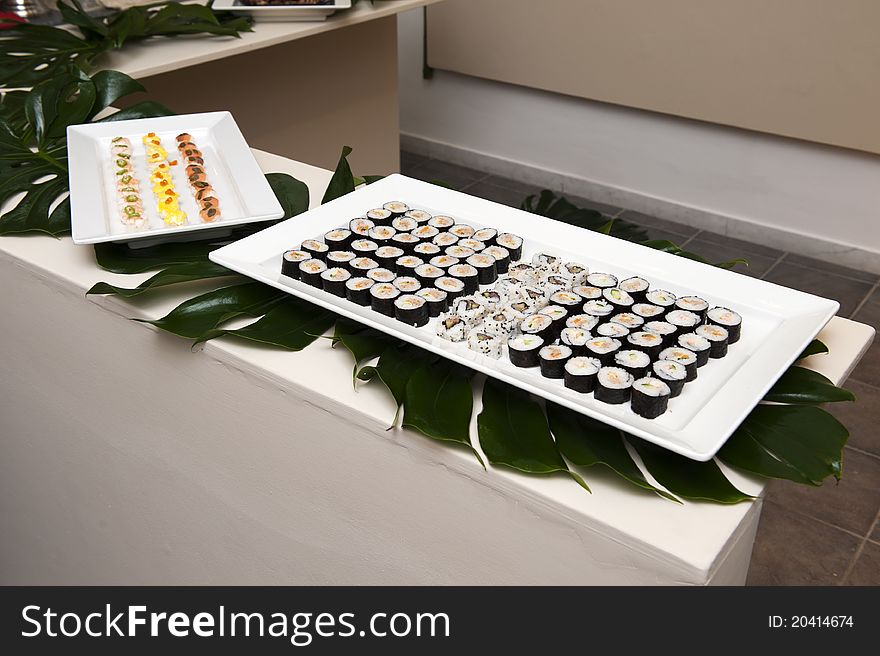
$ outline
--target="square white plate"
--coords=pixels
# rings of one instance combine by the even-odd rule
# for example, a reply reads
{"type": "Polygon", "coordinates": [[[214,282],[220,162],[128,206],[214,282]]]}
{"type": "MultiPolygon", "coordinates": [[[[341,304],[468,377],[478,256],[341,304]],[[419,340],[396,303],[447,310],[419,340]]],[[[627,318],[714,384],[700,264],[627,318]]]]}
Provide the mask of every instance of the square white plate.
{"type": "Polygon", "coordinates": [[[557,403],[597,419],[696,460],[709,460],[781,375],[838,310],[839,303],[752,278],[399,175],[394,175],[210,253],[210,259],[231,269],[557,403]],[[653,420],[642,419],[626,405],[608,405],[564,387],[563,381],[544,378],[537,369],[520,369],[509,363],[506,346],[499,361],[469,350],[465,344],[454,344],[435,336],[436,319],[417,329],[280,274],[282,253],[297,246],[305,239],[315,238],[390,200],[400,200],[412,207],[450,215],[460,222],[511,232],[524,238],[523,261],[529,261],[536,251],[548,252],[622,278],[640,274],[654,286],[680,295],[697,293],[711,304],[729,307],[743,315],[742,336],[723,359],[712,359],[678,397],[670,399],[668,412],[653,420]]]}
{"type": "Polygon", "coordinates": [[[282,218],[283,210],[230,112],[205,113],[70,126],[67,130],[72,238],[78,244],[143,240],[167,240],[196,231],[227,229],[234,225],[282,218]],[[177,156],[176,135],[187,131],[204,155],[204,168],[221,206],[222,218],[209,224],[201,221],[197,205],[188,185],[183,161],[173,168],[173,178],[180,197],[180,207],[187,213],[188,224],[180,226],[167,226],[157,213],[144,156],[143,135],[154,131],[161,139],[171,161],[177,156]],[[127,137],[132,141],[136,176],[139,180],[147,223],[143,228],[131,229],[119,220],[110,146],[111,139],[117,136],[127,137]]]}
{"type": "Polygon", "coordinates": [[[336,0],[332,4],[322,5],[248,5],[238,0],[214,0],[213,9],[251,15],[256,21],[271,21],[275,22],[290,21],[323,21],[337,10],[352,8],[351,0],[336,0]]]}

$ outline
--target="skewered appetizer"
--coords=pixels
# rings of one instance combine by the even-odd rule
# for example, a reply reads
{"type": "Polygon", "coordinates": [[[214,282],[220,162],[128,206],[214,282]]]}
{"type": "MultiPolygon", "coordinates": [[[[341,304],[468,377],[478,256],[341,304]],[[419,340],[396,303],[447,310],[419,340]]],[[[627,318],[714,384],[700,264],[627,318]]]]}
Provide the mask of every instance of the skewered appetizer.
{"type": "Polygon", "coordinates": [[[124,224],[133,228],[142,228],[146,223],[144,213],[139,181],[134,174],[132,162],[132,146],[129,139],[117,136],[111,140],[111,154],[115,175],[115,180],[120,220],[124,224]]]}
{"type": "Polygon", "coordinates": [[[168,153],[162,145],[161,139],[154,133],[150,132],[145,135],[142,140],[145,147],[147,164],[150,170],[150,182],[157,201],[157,210],[161,218],[167,225],[178,226],[186,224],[187,216],[180,206],[172,175],[172,166],[176,165],[176,161],[169,161],[167,157],[168,153]]]}
{"type": "Polygon", "coordinates": [[[200,210],[200,216],[204,222],[212,222],[221,218],[220,204],[208,179],[204,166],[203,154],[192,140],[191,134],[182,133],[176,136],[178,151],[186,166],[187,179],[200,210]]]}

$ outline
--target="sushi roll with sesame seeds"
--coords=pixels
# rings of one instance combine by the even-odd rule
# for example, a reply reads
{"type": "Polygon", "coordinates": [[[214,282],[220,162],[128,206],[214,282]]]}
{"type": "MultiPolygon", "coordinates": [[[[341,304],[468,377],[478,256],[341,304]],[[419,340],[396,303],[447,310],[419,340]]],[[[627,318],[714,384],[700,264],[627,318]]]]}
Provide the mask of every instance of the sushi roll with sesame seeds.
{"type": "Polygon", "coordinates": [[[669,385],[662,380],[652,377],[643,377],[633,382],[631,396],[631,408],[634,413],[646,419],[654,419],[666,412],[671,392],[669,385]]]}
{"type": "Polygon", "coordinates": [[[532,257],[531,264],[536,270],[548,273],[558,273],[562,264],[561,259],[557,256],[548,253],[538,252],[532,257]]]}
{"type": "Polygon", "coordinates": [[[581,393],[589,393],[594,391],[596,385],[598,373],[601,367],[601,363],[597,359],[590,357],[577,356],[569,359],[565,362],[564,371],[564,383],[565,387],[581,393]]]}
{"type": "Polygon", "coordinates": [[[451,342],[457,343],[465,341],[469,328],[467,322],[461,317],[453,312],[448,312],[440,315],[437,322],[436,333],[441,338],[451,342]]]}
{"type": "Polygon", "coordinates": [[[456,299],[450,306],[452,311],[466,321],[469,326],[477,326],[486,314],[486,308],[475,300],[473,296],[464,296],[456,299]]]}
{"type": "Polygon", "coordinates": [[[634,380],[633,376],[625,370],[618,367],[605,366],[600,369],[597,375],[597,382],[594,391],[594,397],[598,400],[610,404],[623,404],[630,400],[632,387],[634,380]]]}
{"type": "Polygon", "coordinates": [[[506,303],[507,298],[493,288],[488,290],[480,291],[473,295],[475,300],[486,308],[487,313],[493,311],[506,303]]]}
{"type": "Polygon", "coordinates": [[[570,287],[585,285],[587,278],[589,274],[589,268],[585,265],[575,262],[567,262],[562,265],[559,272],[569,278],[571,282],[570,287]]]}
{"type": "Polygon", "coordinates": [[[485,314],[483,321],[484,330],[491,335],[506,337],[514,329],[516,322],[514,315],[508,310],[497,308],[485,314]]]}
{"type": "Polygon", "coordinates": [[[500,359],[503,345],[502,338],[488,333],[481,328],[477,328],[471,330],[468,334],[467,340],[469,349],[487,356],[494,359],[500,359]]]}

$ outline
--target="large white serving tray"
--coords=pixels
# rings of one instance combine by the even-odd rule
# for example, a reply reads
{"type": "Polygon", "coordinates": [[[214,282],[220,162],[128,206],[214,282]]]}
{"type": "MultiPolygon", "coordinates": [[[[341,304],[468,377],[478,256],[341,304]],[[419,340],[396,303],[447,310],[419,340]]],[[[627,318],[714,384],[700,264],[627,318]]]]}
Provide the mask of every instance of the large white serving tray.
{"type": "Polygon", "coordinates": [[[313,21],[323,21],[337,10],[352,8],[351,0],[337,0],[327,5],[248,5],[236,0],[215,0],[213,6],[214,10],[220,10],[246,14],[251,16],[257,21],[269,21],[273,22],[294,21],[298,22],[313,21]]]}
{"type": "Polygon", "coordinates": [[[400,175],[391,176],[210,253],[210,259],[229,268],[423,348],[694,459],[709,460],[775,382],[837,311],[839,303],[532,214],[400,175]],[[631,411],[628,405],[608,405],[564,387],[563,382],[542,377],[537,369],[519,369],[509,362],[506,351],[497,361],[435,336],[436,319],[423,328],[415,328],[280,274],[282,253],[297,246],[305,239],[315,238],[390,200],[400,200],[415,208],[451,215],[461,222],[512,232],[524,238],[523,261],[539,250],[588,265],[592,271],[606,271],[623,278],[640,274],[655,286],[679,294],[698,294],[714,305],[727,306],[743,314],[742,336],[723,359],[711,360],[677,398],[671,399],[668,412],[654,420],[643,419],[631,411]]]}
{"type": "Polygon", "coordinates": [[[224,111],[216,112],[76,125],[67,128],[72,240],[79,245],[104,242],[149,242],[198,237],[189,233],[204,231],[222,231],[241,224],[282,218],[283,210],[231,114],[224,111]],[[180,206],[188,215],[188,224],[180,226],[166,226],[156,211],[144,156],[143,135],[154,131],[161,139],[171,161],[177,156],[175,135],[189,132],[204,155],[204,168],[221,204],[222,218],[209,224],[201,221],[197,205],[187,183],[183,163],[173,168],[173,178],[180,197],[180,206]],[[139,180],[148,225],[139,229],[128,228],[119,220],[113,169],[111,165],[110,140],[117,136],[129,137],[134,148],[135,175],[139,180]]]}

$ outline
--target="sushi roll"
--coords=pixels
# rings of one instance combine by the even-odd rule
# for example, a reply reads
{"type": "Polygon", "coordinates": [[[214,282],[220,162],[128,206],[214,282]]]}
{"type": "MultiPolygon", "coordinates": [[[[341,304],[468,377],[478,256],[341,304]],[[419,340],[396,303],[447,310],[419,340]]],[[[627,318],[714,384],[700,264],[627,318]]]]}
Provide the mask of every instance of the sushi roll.
{"type": "Polygon", "coordinates": [[[464,282],[456,278],[445,276],[440,278],[439,278],[434,282],[434,286],[439,289],[446,292],[450,302],[465,294],[465,287],[464,282]]]}
{"type": "Polygon", "coordinates": [[[708,363],[711,344],[707,339],[695,333],[690,333],[679,336],[677,341],[679,347],[690,350],[696,355],[697,361],[697,367],[701,367],[708,363]]]}
{"type": "Polygon", "coordinates": [[[502,338],[488,333],[480,328],[470,330],[467,338],[468,344],[468,348],[478,353],[485,355],[494,359],[500,359],[503,345],[502,338]]]}
{"type": "Polygon", "coordinates": [[[559,272],[570,279],[572,287],[586,285],[587,276],[589,275],[589,268],[585,265],[574,262],[567,262],[562,265],[559,272]]]}
{"type": "Polygon", "coordinates": [[[548,273],[558,273],[562,264],[562,260],[558,257],[549,253],[539,252],[532,257],[531,263],[534,269],[548,273]]]}
{"type": "Polygon", "coordinates": [[[539,352],[539,363],[542,376],[549,378],[558,379],[564,378],[565,366],[566,361],[572,357],[572,351],[568,346],[562,345],[549,345],[541,348],[539,352]]]}
{"type": "Polygon", "coordinates": [[[449,303],[447,293],[444,291],[435,287],[419,289],[415,294],[425,300],[428,308],[430,317],[436,317],[448,310],[449,303]]]}
{"type": "Polygon", "coordinates": [[[585,301],[602,299],[603,293],[601,288],[589,285],[580,285],[573,287],[572,292],[576,294],[585,301]]]}
{"type": "Polygon", "coordinates": [[[517,321],[521,321],[528,316],[532,315],[536,312],[535,308],[527,302],[520,300],[509,302],[506,309],[511,312],[517,321]]]}
{"type": "Polygon", "coordinates": [[[531,334],[522,334],[508,339],[508,352],[510,361],[514,366],[522,368],[529,368],[539,366],[539,353],[544,345],[544,341],[541,337],[531,334]]]}
{"type": "Polygon", "coordinates": [[[685,365],[679,363],[671,360],[658,360],[653,363],[652,367],[653,375],[660,379],[668,385],[670,389],[670,397],[673,398],[681,394],[687,377],[687,371],[685,365]]]}
{"type": "Polygon", "coordinates": [[[669,312],[665,315],[665,321],[674,326],[676,329],[675,337],[682,334],[693,332],[697,326],[701,323],[701,319],[699,315],[693,312],[686,310],[677,309],[669,312]]]}
{"type": "Polygon", "coordinates": [[[625,310],[630,308],[634,303],[632,296],[625,291],[617,287],[603,289],[603,298],[613,305],[619,310],[625,310]]]}
{"type": "Polygon", "coordinates": [[[499,308],[502,304],[506,302],[506,298],[500,293],[493,289],[477,292],[473,296],[476,301],[485,307],[487,312],[491,312],[499,308]]]}
{"type": "Polygon", "coordinates": [[[348,247],[351,242],[354,238],[351,230],[342,228],[339,228],[325,233],[324,238],[324,242],[330,251],[342,251],[349,250],[348,247]]]}
{"type": "Polygon", "coordinates": [[[577,313],[582,302],[581,298],[575,293],[568,291],[558,291],[550,295],[548,300],[551,305],[557,305],[566,308],[569,314],[577,313]]]}
{"type": "Polygon", "coordinates": [[[460,239],[470,239],[476,231],[473,227],[467,224],[456,224],[449,227],[448,232],[460,239]]]}
{"type": "Polygon", "coordinates": [[[411,210],[408,205],[400,201],[395,200],[387,202],[383,205],[383,209],[389,212],[394,217],[399,217],[404,215],[411,210]]]}
{"type": "Polygon", "coordinates": [[[317,259],[322,260],[326,259],[326,256],[330,249],[326,244],[316,240],[305,240],[299,249],[310,253],[311,257],[317,259]]]}
{"type": "Polygon", "coordinates": [[[527,286],[523,286],[521,290],[521,295],[524,301],[528,302],[537,310],[547,305],[548,300],[543,290],[537,287],[527,286]]]}
{"type": "Polygon", "coordinates": [[[621,324],[613,322],[608,322],[598,325],[593,331],[596,336],[612,337],[618,339],[622,339],[631,333],[629,328],[621,324]]]}
{"type": "Polygon", "coordinates": [[[327,263],[329,267],[339,267],[348,269],[351,261],[355,258],[355,254],[350,251],[330,251],[327,255],[327,263]]]}
{"type": "Polygon", "coordinates": [[[594,337],[587,341],[585,345],[584,351],[587,356],[598,358],[604,367],[613,363],[615,354],[621,348],[622,344],[618,339],[606,337],[594,337]]]}
{"type": "Polygon", "coordinates": [[[436,329],[436,334],[443,339],[454,343],[463,342],[466,338],[469,327],[463,318],[453,312],[447,312],[439,316],[436,329]]]}
{"type": "Polygon", "coordinates": [[[444,270],[448,270],[450,267],[460,263],[460,259],[445,255],[438,255],[430,259],[429,264],[444,270]]]}
{"type": "Polygon", "coordinates": [[[410,209],[405,215],[406,217],[411,218],[415,220],[420,224],[424,223],[429,222],[433,215],[424,210],[418,209],[410,209]]]}
{"type": "Polygon", "coordinates": [[[464,239],[460,238],[456,245],[458,245],[465,248],[469,248],[476,253],[484,251],[486,247],[484,243],[474,239],[464,239]]]}
{"type": "Polygon", "coordinates": [[[356,257],[349,262],[349,267],[352,273],[356,277],[366,277],[368,272],[372,269],[379,268],[378,262],[368,257],[356,257]]]}
{"type": "Polygon", "coordinates": [[[675,303],[675,307],[680,310],[690,311],[700,316],[700,322],[705,322],[709,306],[708,302],[697,296],[682,296],[677,299],[675,303]]]}
{"type": "Polygon", "coordinates": [[[717,306],[708,310],[706,319],[709,324],[724,327],[728,332],[728,344],[734,344],[740,339],[741,333],[742,318],[740,314],[728,308],[717,306]]]}
{"type": "Polygon", "coordinates": [[[446,272],[441,268],[425,263],[415,268],[414,272],[416,277],[424,287],[431,287],[437,279],[444,277],[446,272]]]}
{"type": "Polygon", "coordinates": [[[369,306],[371,302],[370,289],[375,283],[372,279],[364,277],[354,277],[348,279],[345,284],[346,290],[346,298],[351,301],[361,306],[369,306]]]}
{"type": "Polygon", "coordinates": [[[525,263],[514,263],[512,252],[511,253],[512,264],[508,267],[508,275],[514,280],[520,282],[525,285],[537,285],[540,279],[534,268],[530,265],[525,263]]]}
{"type": "Polygon", "coordinates": [[[390,225],[393,216],[391,212],[383,208],[370,209],[366,214],[366,218],[370,219],[376,226],[383,225],[390,225]]]}
{"type": "Polygon", "coordinates": [[[469,257],[475,254],[475,250],[456,244],[446,248],[444,251],[445,254],[457,258],[461,260],[465,260],[469,257]]]}
{"type": "Polygon", "coordinates": [[[380,266],[390,270],[396,270],[396,261],[405,255],[404,250],[398,247],[385,245],[377,248],[372,257],[380,264],[380,266]]]}
{"type": "Polygon", "coordinates": [[[596,317],[600,323],[606,321],[611,315],[615,313],[615,306],[603,299],[589,300],[583,305],[583,313],[596,317]]]}
{"type": "Polygon", "coordinates": [[[459,279],[464,283],[464,292],[469,294],[478,291],[479,287],[478,270],[472,265],[465,263],[451,266],[447,272],[449,276],[459,279]]]}
{"type": "Polygon", "coordinates": [[[489,246],[485,249],[484,253],[494,258],[495,260],[497,273],[500,275],[507,273],[511,262],[510,253],[508,249],[495,245],[493,246],[489,246]]]}
{"type": "Polygon", "coordinates": [[[655,320],[646,322],[643,327],[644,331],[656,334],[661,337],[662,341],[665,346],[673,345],[679,332],[677,327],[666,321],[659,321],[655,320]]]}
{"type": "Polygon", "coordinates": [[[212,222],[220,218],[220,213],[217,208],[212,206],[208,206],[201,209],[199,213],[200,216],[204,222],[212,222]]]}
{"type": "Polygon", "coordinates": [[[614,315],[610,318],[610,322],[613,323],[619,324],[627,328],[631,331],[640,329],[645,324],[645,319],[634,313],[625,312],[614,315]]]}
{"type": "Polygon", "coordinates": [[[645,296],[645,302],[649,304],[656,305],[664,308],[668,308],[674,305],[676,300],[675,294],[665,290],[655,289],[647,292],[645,296]]]}
{"type": "Polygon", "coordinates": [[[594,391],[596,385],[598,373],[601,367],[601,363],[596,358],[588,357],[573,357],[566,361],[564,369],[564,383],[565,387],[581,393],[589,393],[594,391]]]}
{"type": "Polygon", "coordinates": [[[557,305],[549,305],[540,309],[537,314],[547,316],[552,320],[552,335],[553,339],[557,338],[565,326],[565,322],[570,312],[564,307],[557,305]]]}
{"type": "Polygon", "coordinates": [[[586,285],[597,287],[601,289],[614,288],[618,286],[618,280],[616,276],[608,273],[598,272],[588,274],[586,285]]]}
{"type": "Polygon", "coordinates": [[[314,258],[300,262],[299,267],[300,272],[299,279],[303,282],[313,287],[322,288],[322,281],[321,274],[327,269],[327,265],[323,261],[314,258]]]}
{"type": "Polygon", "coordinates": [[[375,227],[376,224],[371,220],[360,217],[351,220],[349,223],[349,229],[353,234],[362,237],[366,237],[371,229],[375,227]]]}
{"type": "Polygon", "coordinates": [[[594,397],[600,401],[611,404],[623,404],[630,400],[632,385],[635,379],[626,371],[617,367],[604,366],[599,371],[597,375],[597,382],[594,391],[594,397]]]}
{"type": "Polygon", "coordinates": [[[695,334],[708,340],[710,345],[709,357],[715,359],[722,358],[727,354],[729,341],[729,333],[727,329],[722,326],[711,324],[705,324],[696,328],[695,334]]]}
{"type": "Polygon", "coordinates": [[[388,283],[374,283],[370,289],[370,294],[371,300],[370,305],[372,309],[386,316],[395,317],[395,307],[394,302],[401,294],[400,290],[392,284],[388,283]]]}
{"type": "Polygon", "coordinates": [[[585,314],[577,314],[567,317],[566,322],[566,327],[581,329],[590,332],[599,324],[599,320],[597,317],[585,314]]]}
{"type": "Polygon", "coordinates": [[[406,255],[395,260],[395,269],[398,275],[414,277],[416,268],[425,263],[421,258],[414,256],[406,255]]]}
{"type": "Polygon", "coordinates": [[[410,233],[396,233],[388,243],[403,250],[406,253],[415,253],[417,248],[421,243],[419,239],[410,233]]]}
{"type": "Polygon", "coordinates": [[[650,320],[660,318],[666,312],[666,308],[648,303],[635,303],[631,309],[631,312],[646,320],[650,320]]]}
{"type": "Polygon", "coordinates": [[[497,280],[498,274],[496,267],[495,259],[490,255],[483,253],[476,253],[466,259],[466,263],[470,265],[476,269],[478,273],[478,283],[481,285],[488,285],[492,284],[497,280]]]}
{"type": "Polygon", "coordinates": [[[534,314],[525,317],[519,324],[519,330],[525,335],[533,335],[539,337],[547,343],[556,338],[553,334],[553,322],[551,318],[545,314],[534,314]]]}
{"type": "MultiPolygon", "coordinates": [[[[557,292],[568,291],[570,287],[570,280],[560,274],[556,274],[552,275],[548,275],[544,280],[539,283],[543,288],[546,295],[549,297],[557,292]]],[[[579,302],[583,302],[578,295],[574,295],[579,302]]]]}
{"type": "Polygon", "coordinates": [[[383,245],[388,245],[388,242],[395,236],[396,231],[393,227],[378,225],[370,230],[368,238],[377,244],[377,247],[383,245]]]}
{"type": "Polygon", "coordinates": [[[175,140],[179,143],[189,142],[193,139],[192,138],[190,134],[185,132],[176,136],[175,140]]]}
{"type": "Polygon", "coordinates": [[[439,234],[439,230],[433,226],[427,225],[422,225],[410,233],[409,233],[421,241],[425,241],[429,242],[439,234]]]}
{"type": "Polygon", "coordinates": [[[409,232],[415,229],[419,226],[418,222],[414,218],[407,216],[398,216],[397,218],[393,219],[391,225],[393,229],[399,232],[409,232]]]}
{"type": "Polygon", "coordinates": [[[625,338],[627,343],[632,348],[643,351],[653,360],[657,358],[660,352],[664,347],[663,338],[656,333],[647,331],[639,331],[631,333],[625,338]]]}
{"type": "Polygon", "coordinates": [[[516,262],[522,258],[523,239],[515,234],[509,233],[501,233],[496,238],[496,244],[507,249],[510,253],[511,262],[516,262]]]}
{"type": "Polygon", "coordinates": [[[649,282],[643,278],[637,276],[633,276],[624,280],[619,283],[619,287],[630,295],[636,303],[644,302],[647,293],[649,289],[649,282]]]}
{"type": "Polygon", "coordinates": [[[479,303],[471,296],[464,296],[457,299],[450,304],[451,310],[465,321],[470,326],[477,326],[480,322],[486,313],[486,308],[479,303]]]}
{"type": "Polygon", "coordinates": [[[346,294],[346,289],[345,284],[351,277],[350,272],[340,267],[335,267],[327,269],[320,274],[323,290],[337,296],[345,298],[346,294]]]}
{"type": "Polygon", "coordinates": [[[505,337],[511,333],[515,326],[516,322],[515,318],[512,312],[498,308],[493,309],[495,310],[490,311],[484,316],[483,325],[484,331],[490,334],[501,337],[505,337]]]}
{"type": "Polygon", "coordinates": [[[495,228],[482,228],[473,233],[472,238],[483,243],[488,247],[495,245],[498,232],[495,228]]]}
{"type": "MultiPolygon", "coordinates": [[[[435,215],[427,222],[429,226],[436,228],[436,229],[445,231],[448,230],[455,225],[455,221],[452,217],[445,215],[435,215]]],[[[458,238],[456,237],[456,242],[458,238]]]]}
{"type": "Polygon", "coordinates": [[[432,243],[439,247],[444,249],[457,244],[460,239],[453,234],[446,232],[437,235],[429,242],[432,243]]]}
{"type": "Polygon", "coordinates": [[[625,350],[619,350],[614,357],[614,365],[627,371],[635,378],[640,378],[646,375],[651,364],[651,360],[647,353],[638,350],[629,349],[625,350]]]}
{"type": "Polygon", "coordinates": [[[420,327],[426,325],[430,318],[428,305],[425,299],[414,294],[403,294],[394,299],[394,315],[397,320],[414,327],[420,327]]]}
{"type": "Polygon", "coordinates": [[[351,241],[350,248],[358,257],[372,257],[379,246],[376,242],[370,239],[359,239],[351,241]]]}
{"type": "Polygon", "coordinates": [[[684,382],[688,382],[696,379],[698,374],[697,357],[695,353],[689,349],[678,347],[669,347],[660,352],[659,357],[660,360],[669,360],[677,362],[685,366],[687,375],[684,382]]]}
{"type": "Polygon", "coordinates": [[[312,258],[311,254],[305,251],[299,250],[291,250],[283,253],[281,273],[295,279],[299,279],[300,275],[299,264],[312,258]]]}
{"type": "Polygon", "coordinates": [[[375,282],[384,283],[393,283],[396,278],[396,274],[387,268],[378,267],[371,269],[367,272],[367,277],[375,282]]]}
{"type": "Polygon", "coordinates": [[[498,281],[494,288],[495,290],[504,295],[511,302],[518,300],[522,300],[523,297],[521,292],[523,287],[522,283],[519,282],[510,278],[505,278],[498,281]]]}
{"type": "Polygon", "coordinates": [[[413,254],[423,259],[430,259],[441,254],[442,252],[441,248],[432,243],[426,242],[420,242],[413,247],[413,254]]]}
{"type": "Polygon", "coordinates": [[[661,379],[650,377],[643,377],[633,382],[631,396],[631,409],[638,415],[647,419],[654,419],[666,412],[671,392],[669,385],[661,379]]]}
{"type": "Polygon", "coordinates": [[[560,334],[560,342],[569,347],[574,355],[579,356],[584,354],[586,343],[591,337],[590,333],[586,330],[580,328],[568,327],[564,327],[560,334]]]}
{"type": "Polygon", "coordinates": [[[417,278],[409,276],[397,276],[393,282],[394,286],[404,294],[413,294],[423,287],[417,278]]]}

